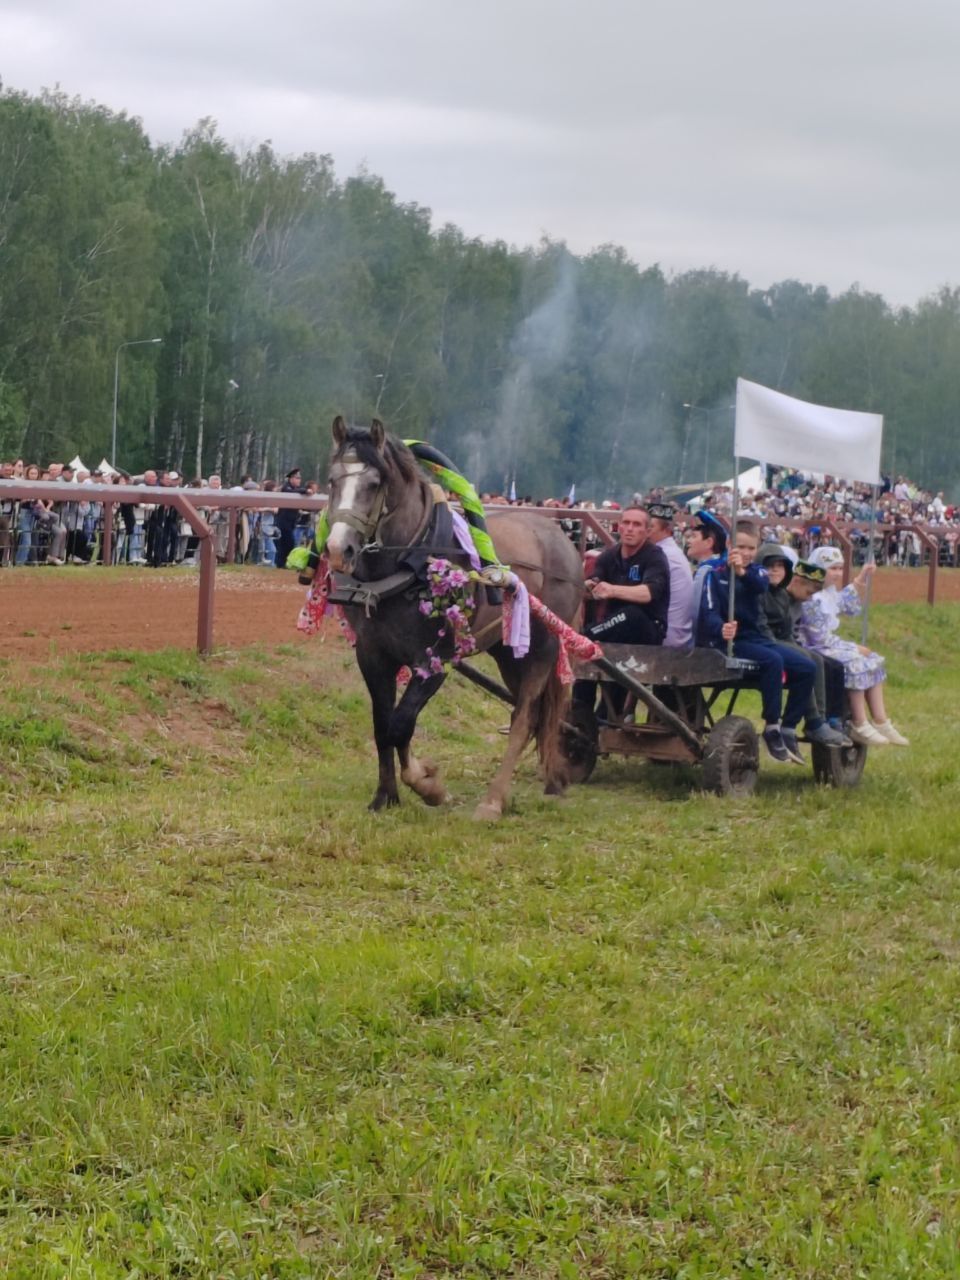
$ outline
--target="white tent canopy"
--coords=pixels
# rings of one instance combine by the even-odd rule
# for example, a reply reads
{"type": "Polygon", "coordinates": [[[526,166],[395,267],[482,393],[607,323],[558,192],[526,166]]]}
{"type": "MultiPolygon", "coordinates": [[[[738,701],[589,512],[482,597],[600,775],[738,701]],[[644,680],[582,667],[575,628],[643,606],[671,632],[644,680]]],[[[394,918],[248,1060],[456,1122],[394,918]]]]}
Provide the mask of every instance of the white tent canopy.
{"type": "MultiPolygon", "coordinates": [[[[766,489],[766,482],[765,465],[757,464],[738,474],[736,478],[739,493],[744,494],[751,491],[760,493],[766,489]]],[[[734,478],[732,477],[724,483],[726,488],[732,488],[734,484],[734,478]]]]}
{"type": "MultiPolygon", "coordinates": [[[[743,495],[752,491],[758,493],[765,490],[765,467],[761,464],[757,464],[739,473],[736,478],[739,493],[743,495]]],[[[702,505],[707,494],[721,488],[732,489],[734,485],[734,476],[726,480],[708,484],[702,492],[690,498],[685,498],[684,502],[688,509],[693,510],[702,505]]]]}

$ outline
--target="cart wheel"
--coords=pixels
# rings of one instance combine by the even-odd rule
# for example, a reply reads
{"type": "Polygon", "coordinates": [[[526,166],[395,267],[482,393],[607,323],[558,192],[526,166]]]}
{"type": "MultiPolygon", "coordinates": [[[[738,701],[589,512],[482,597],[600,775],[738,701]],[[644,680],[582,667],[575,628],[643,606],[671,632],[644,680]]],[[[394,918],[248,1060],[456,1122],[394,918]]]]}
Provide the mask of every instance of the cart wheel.
{"type": "Polygon", "coordinates": [[[757,734],[751,721],[741,716],[728,715],[718,720],[708,735],[704,750],[702,773],[704,788],[722,795],[747,796],[753,792],[759,771],[759,746],[757,734]]]}
{"type": "Polygon", "coordinates": [[[831,748],[821,744],[811,743],[814,778],[817,782],[835,787],[852,787],[858,785],[862,776],[867,756],[867,747],[857,744],[844,748],[831,748]]]}
{"type": "Polygon", "coordinates": [[[572,703],[568,709],[561,733],[561,750],[567,763],[569,783],[581,783],[587,781],[593,772],[597,758],[598,726],[593,710],[582,704],[572,703]]]}

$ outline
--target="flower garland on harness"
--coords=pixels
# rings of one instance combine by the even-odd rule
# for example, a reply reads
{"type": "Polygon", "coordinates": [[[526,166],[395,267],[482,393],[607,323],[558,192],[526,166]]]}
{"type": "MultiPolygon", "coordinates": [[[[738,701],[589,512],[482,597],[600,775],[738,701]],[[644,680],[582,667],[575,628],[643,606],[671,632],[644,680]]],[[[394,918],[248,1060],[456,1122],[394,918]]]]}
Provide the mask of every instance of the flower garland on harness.
{"type": "MultiPolygon", "coordinates": [[[[415,667],[414,674],[424,680],[441,673],[449,662],[455,664],[476,651],[476,641],[469,626],[476,606],[475,589],[480,577],[476,572],[462,569],[443,557],[432,557],[428,560],[426,585],[418,607],[424,617],[435,619],[439,623],[435,645],[425,647],[425,663],[415,667]],[[452,642],[452,655],[445,659],[436,651],[444,638],[452,642]]],[[[353,646],[357,640],[341,606],[331,604],[328,599],[330,580],[325,555],[298,616],[297,629],[306,634],[318,634],[327,618],[335,615],[348,642],[353,646]]],[[[401,684],[409,680],[411,672],[405,667],[399,677],[401,684]]]]}
{"type": "Polygon", "coordinates": [[[425,649],[426,664],[416,666],[414,672],[422,681],[443,672],[448,661],[456,665],[463,659],[476,651],[476,641],[470,629],[470,622],[476,605],[475,590],[477,575],[460,568],[443,557],[429,559],[427,569],[427,594],[420,600],[419,609],[422,616],[438,620],[437,643],[448,637],[452,642],[452,656],[448,659],[441,658],[432,645],[425,649]]]}

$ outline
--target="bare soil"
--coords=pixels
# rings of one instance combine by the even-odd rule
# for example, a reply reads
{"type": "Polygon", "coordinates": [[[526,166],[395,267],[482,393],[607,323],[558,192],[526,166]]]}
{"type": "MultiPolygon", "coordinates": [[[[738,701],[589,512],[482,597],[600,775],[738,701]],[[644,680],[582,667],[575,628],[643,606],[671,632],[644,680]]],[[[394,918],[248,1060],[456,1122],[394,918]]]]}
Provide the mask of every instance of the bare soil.
{"type": "MultiPolygon", "coordinates": [[[[34,659],[54,654],[80,653],[119,648],[147,651],[168,647],[189,648],[196,646],[199,571],[186,569],[160,570],[90,566],[22,567],[0,572],[0,656],[34,659]]],[[[213,640],[217,647],[236,648],[252,644],[309,643],[296,629],[296,619],[306,592],[293,573],[247,567],[217,571],[213,640]]]]}
{"type": "MultiPolygon", "coordinates": [[[[196,645],[198,574],[194,569],[162,570],[65,566],[0,570],[0,656],[36,659],[52,655],[124,648],[148,651],[170,646],[187,648],[196,645]]],[[[296,619],[305,594],[292,573],[247,567],[217,571],[214,638],[217,647],[236,648],[252,644],[311,643],[296,630],[296,619]]],[[[928,576],[926,571],[890,568],[878,571],[872,598],[878,604],[925,600],[928,576]]],[[[960,601],[960,570],[945,569],[937,575],[937,601],[960,601]]]]}

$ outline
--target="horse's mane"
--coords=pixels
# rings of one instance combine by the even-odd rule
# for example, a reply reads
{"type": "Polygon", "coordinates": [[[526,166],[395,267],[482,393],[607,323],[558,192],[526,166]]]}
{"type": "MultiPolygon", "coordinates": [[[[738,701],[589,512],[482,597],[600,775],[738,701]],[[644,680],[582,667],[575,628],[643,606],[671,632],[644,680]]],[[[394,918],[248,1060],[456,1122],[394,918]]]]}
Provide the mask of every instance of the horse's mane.
{"type": "Polygon", "coordinates": [[[345,440],[337,452],[338,456],[350,448],[354,451],[359,461],[376,469],[385,482],[393,472],[408,485],[424,478],[423,474],[412,452],[400,439],[390,434],[386,435],[383,451],[378,450],[372,439],[369,427],[348,427],[345,440]]]}

